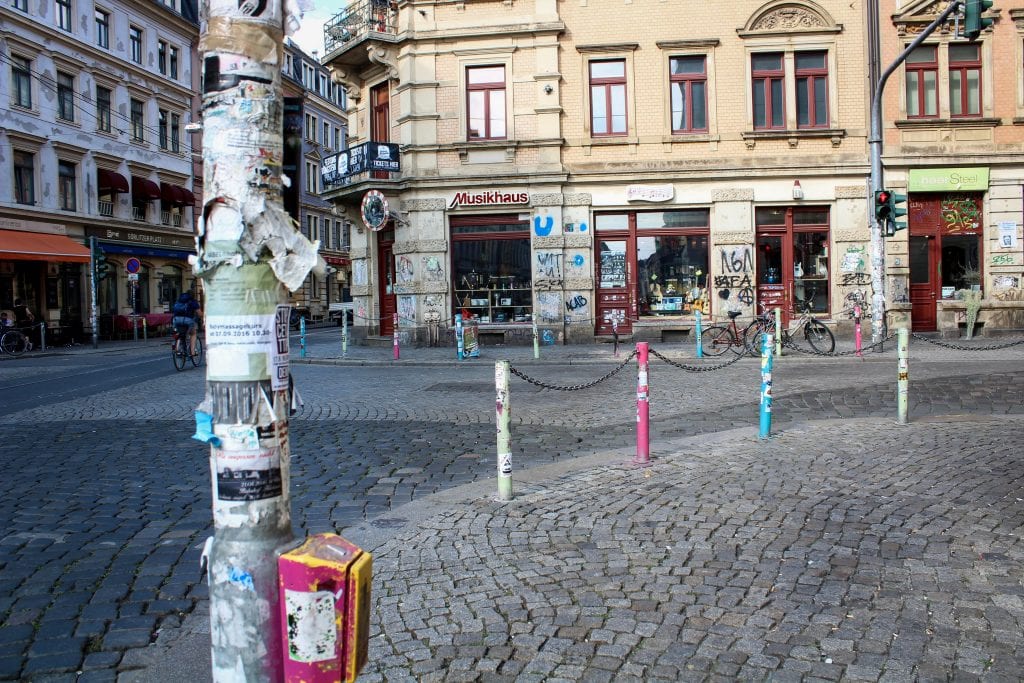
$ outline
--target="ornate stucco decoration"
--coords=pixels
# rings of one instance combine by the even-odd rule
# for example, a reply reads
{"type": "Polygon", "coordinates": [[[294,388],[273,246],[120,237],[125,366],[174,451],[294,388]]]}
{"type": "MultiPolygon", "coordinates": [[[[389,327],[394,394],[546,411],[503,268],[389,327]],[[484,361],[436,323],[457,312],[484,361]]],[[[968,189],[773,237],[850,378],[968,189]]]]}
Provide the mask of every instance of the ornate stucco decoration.
{"type": "Polygon", "coordinates": [[[353,102],[358,102],[361,98],[359,86],[359,81],[347,72],[334,66],[328,66],[332,82],[343,87],[349,100],[353,102]]]}
{"type": "Polygon", "coordinates": [[[392,80],[398,80],[399,76],[396,57],[392,50],[372,44],[367,46],[368,57],[371,62],[379,65],[385,67],[387,77],[392,80]]]}
{"type": "Polygon", "coordinates": [[[838,32],[842,29],[823,8],[812,2],[792,1],[786,2],[772,3],[764,7],[751,17],[746,26],[738,31],[741,36],[787,33],[816,32],[838,32]]]}

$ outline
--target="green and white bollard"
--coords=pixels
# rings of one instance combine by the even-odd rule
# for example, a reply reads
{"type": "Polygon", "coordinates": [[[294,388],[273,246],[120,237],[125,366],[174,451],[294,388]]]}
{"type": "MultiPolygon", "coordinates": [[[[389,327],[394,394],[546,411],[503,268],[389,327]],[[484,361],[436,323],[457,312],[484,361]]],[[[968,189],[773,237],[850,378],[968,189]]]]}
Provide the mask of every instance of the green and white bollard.
{"type": "Polygon", "coordinates": [[[537,325],[536,318],[532,316],[532,327],[533,347],[533,351],[534,359],[539,359],[539,338],[537,325]]]}
{"type": "Polygon", "coordinates": [[[782,310],[779,306],[774,308],[775,355],[781,357],[783,353],[782,336],[782,310]]]}
{"type": "Polygon", "coordinates": [[[909,333],[906,328],[899,328],[898,333],[898,371],[897,394],[897,423],[903,425],[908,424],[908,398],[909,376],[908,351],[909,333]]]}
{"type": "Polygon", "coordinates": [[[510,361],[496,361],[495,366],[497,445],[498,494],[501,501],[508,501],[513,499],[512,486],[511,442],[510,433],[510,414],[511,410],[509,389],[510,371],[510,361]]]}
{"type": "Polygon", "coordinates": [[[347,311],[343,309],[342,312],[342,333],[341,338],[342,358],[346,357],[347,353],[348,337],[347,311]]]}

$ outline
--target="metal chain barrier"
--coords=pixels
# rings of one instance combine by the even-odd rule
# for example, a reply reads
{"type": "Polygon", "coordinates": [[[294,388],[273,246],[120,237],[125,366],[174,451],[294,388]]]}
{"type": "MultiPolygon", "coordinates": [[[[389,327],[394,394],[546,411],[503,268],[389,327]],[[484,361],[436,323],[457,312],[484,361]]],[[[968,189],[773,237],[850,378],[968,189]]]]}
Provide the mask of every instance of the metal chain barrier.
{"type": "Polygon", "coordinates": [[[783,347],[808,355],[813,355],[825,357],[841,357],[862,354],[867,351],[883,345],[897,336],[897,332],[893,331],[887,337],[876,343],[863,347],[859,350],[855,349],[849,351],[837,352],[822,352],[812,349],[806,349],[796,345],[791,336],[783,339],[783,347]]]}
{"type": "Polygon", "coordinates": [[[709,372],[719,370],[732,365],[736,363],[744,357],[745,353],[738,354],[731,360],[717,365],[699,366],[693,366],[687,365],[674,361],[659,353],[655,349],[650,349],[649,353],[668,364],[688,372],[709,372]]]}
{"type": "Polygon", "coordinates": [[[971,346],[946,342],[930,338],[911,332],[910,334],[914,339],[922,341],[938,346],[956,350],[967,351],[984,351],[1004,349],[1019,345],[1024,344],[1024,339],[1014,341],[1005,343],[979,346],[971,346]]]}
{"type": "Polygon", "coordinates": [[[555,385],[546,383],[531,377],[514,367],[510,367],[510,373],[536,386],[547,389],[562,391],[576,391],[586,389],[594,386],[609,379],[623,370],[626,366],[637,354],[635,349],[622,363],[605,375],[594,381],[588,383],[576,385],[555,385]]]}

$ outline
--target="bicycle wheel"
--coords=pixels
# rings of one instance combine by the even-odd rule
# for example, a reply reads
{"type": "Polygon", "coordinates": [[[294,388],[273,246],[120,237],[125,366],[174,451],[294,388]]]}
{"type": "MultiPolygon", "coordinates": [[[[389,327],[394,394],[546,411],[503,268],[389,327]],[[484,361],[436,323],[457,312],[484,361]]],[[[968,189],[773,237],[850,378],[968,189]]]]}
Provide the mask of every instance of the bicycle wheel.
{"type": "Polygon", "coordinates": [[[195,345],[195,353],[189,356],[194,367],[197,367],[201,365],[203,361],[203,351],[202,338],[197,334],[195,345]]]}
{"type": "Polygon", "coordinates": [[[172,345],[172,357],[175,367],[179,372],[185,368],[186,356],[185,349],[183,345],[184,341],[180,336],[172,345]]]}
{"type": "Polygon", "coordinates": [[[726,327],[716,326],[702,327],[700,342],[703,354],[709,356],[721,356],[732,344],[733,336],[730,329],[726,327]]]}
{"type": "Polygon", "coordinates": [[[771,331],[764,328],[761,328],[754,333],[746,347],[747,352],[752,356],[757,357],[761,357],[764,337],[771,331]]]}
{"type": "Polygon", "coordinates": [[[17,330],[9,330],[0,337],[0,347],[4,352],[14,356],[18,356],[25,352],[30,346],[26,336],[17,330]]]}
{"type": "Polygon", "coordinates": [[[821,353],[833,353],[835,346],[835,340],[832,332],[823,324],[816,320],[810,320],[805,324],[804,331],[805,338],[812,348],[821,353]]]}
{"type": "Polygon", "coordinates": [[[743,344],[744,350],[752,356],[759,357],[761,354],[761,340],[765,331],[773,331],[773,323],[767,323],[761,319],[756,319],[746,327],[743,332],[743,344]]]}

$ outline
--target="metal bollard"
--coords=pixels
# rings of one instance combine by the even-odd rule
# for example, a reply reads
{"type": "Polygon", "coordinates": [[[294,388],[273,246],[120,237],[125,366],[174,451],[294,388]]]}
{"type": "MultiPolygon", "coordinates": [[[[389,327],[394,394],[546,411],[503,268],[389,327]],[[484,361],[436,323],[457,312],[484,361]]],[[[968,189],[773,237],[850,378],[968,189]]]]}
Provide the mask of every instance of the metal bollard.
{"type": "Polygon", "coordinates": [[[304,316],[300,316],[300,357],[305,358],[306,356],[306,324],[304,316]]]}
{"type": "Polygon", "coordinates": [[[46,322],[40,322],[40,333],[41,351],[46,351],[46,322]]]}
{"type": "Polygon", "coordinates": [[[898,333],[898,371],[897,394],[897,423],[903,425],[908,424],[908,398],[909,376],[908,351],[909,333],[906,328],[899,328],[898,333]]]}
{"type": "Polygon", "coordinates": [[[782,337],[782,309],[779,307],[774,307],[774,314],[775,344],[774,352],[776,356],[782,356],[783,352],[782,337]]]}
{"type": "Polygon", "coordinates": [[[761,361],[761,384],[760,407],[760,422],[759,439],[766,439],[770,437],[771,425],[772,393],[772,376],[774,339],[772,333],[765,333],[762,338],[761,361]]]}
{"type": "Polygon", "coordinates": [[[650,461],[649,434],[649,344],[645,342],[637,342],[638,374],[637,397],[637,452],[633,462],[639,465],[648,465],[650,461]]]}
{"type": "Polygon", "coordinates": [[[400,356],[399,341],[399,316],[397,312],[393,314],[393,360],[399,360],[400,356]]]}
{"type": "Polygon", "coordinates": [[[539,337],[537,325],[536,318],[535,316],[531,316],[532,320],[532,329],[533,347],[533,351],[534,359],[539,359],[539,337]]]}
{"type": "Polygon", "coordinates": [[[512,484],[512,475],[510,425],[510,414],[511,410],[509,386],[510,374],[510,361],[496,361],[495,366],[497,445],[498,494],[501,501],[508,501],[513,499],[512,484]]]}
{"type": "Polygon", "coordinates": [[[133,336],[133,341],[138,341],[138,318],[136,315],[132,315],[131,320],[132,318],[133,336]]]}
{"type": "Polygon", "coordinates": [[[700,310],[695,310],[695,328],[696,350],[696,358],[703,358],[703,352],[701,339],[702,333],[702,315],[700,310]]]}
{"type": "Polygon", "coordinates": [[[347,353],[348,337],[347,311],[343,309],[342,312],[342,334],[341,338],[342,358],[346,357],[347,353]]]}
{"type": "Polygon", "coordinates": [[[853,309],[855,324],[855,343],[856,355],[859,357],[863,357],[862,352],[862,330],[861,326],[862,310],[859,304],[855,304],[853,309]]]}
{"type": "Polygon", "coordinates": [[[464,335],[463,322],[463,318],[461,313],[457,313],[455,316],[456,340],[457,344],[457,357],[461,362],[465,357],[464,335]]]}
{"type": "Polygon", "coordinates": [[[618,358],[618,346],[619,342],[618,333],[618,322],[617,318],[612,320],[613,342],[613,356],[618,358]]]}
{"type": "Polygon", "coordinates": [[[143,338],[144,341],[148,341],[148,320],[144,317],[142,318],[143,338]]]}

